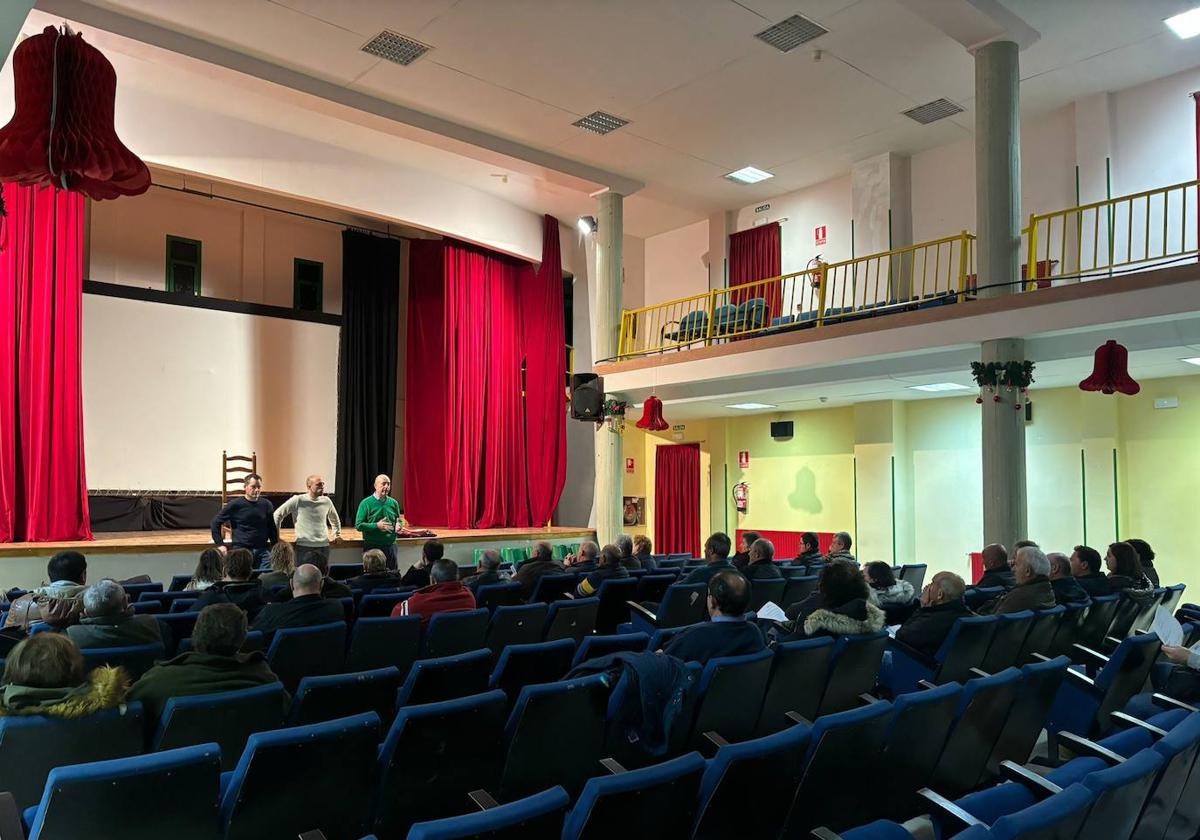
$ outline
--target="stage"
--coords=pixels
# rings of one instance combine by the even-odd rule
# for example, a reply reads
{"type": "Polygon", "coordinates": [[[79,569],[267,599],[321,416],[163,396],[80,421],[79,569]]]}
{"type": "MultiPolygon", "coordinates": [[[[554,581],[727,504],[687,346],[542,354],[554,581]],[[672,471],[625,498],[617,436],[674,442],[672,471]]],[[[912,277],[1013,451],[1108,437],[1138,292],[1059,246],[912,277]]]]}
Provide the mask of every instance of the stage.
{"type": "MultiPolygon", "coordinates": [[[[89,580],[107,577],[125,579],[140,574],[149,574],[153,580],[168,582],[172,575],[192,572],[200,551],[212,545],[209,529],[183,529],[100,533],[91,541],[77,541],[0,544],[0,592],[15,586],[29,588],[45,581],[46,564],[52,554],[65,549],[75,549],[85,554],[89,561],[89,580]]],[[[595,538],[594,530],[585,528],[551,527],[536,529],[509,528],[461,530],[429,527],[446,546],[446,556],[462,564],[472,564],[475,549],[490,548],[527,547],[540,540],[556,543],[573,543],[595,538]]],[[[332,549],[331,562],[359,562],[363,548],[357,532],[350,530],[343,542],[332,549]]],[[[408,568],[419,557],[424,538],[402,538],[397,541],[400,569],[408,568]]],[[[280,532],[283,539],[293,541],[294,533],[290,528],[280,532]]]]}

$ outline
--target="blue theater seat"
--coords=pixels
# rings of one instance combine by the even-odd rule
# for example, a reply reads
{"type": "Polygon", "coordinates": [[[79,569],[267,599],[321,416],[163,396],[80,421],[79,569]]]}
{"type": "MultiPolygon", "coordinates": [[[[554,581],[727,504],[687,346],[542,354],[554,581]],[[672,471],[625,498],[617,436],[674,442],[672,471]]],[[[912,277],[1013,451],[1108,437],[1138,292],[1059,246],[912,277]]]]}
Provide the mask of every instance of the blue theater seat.
{"type": "Polygon", "coordinates": [[[267,654],[267,660],[272,670],[289,691],[294,691],[303,677],[341,673],[345,660],[347,629],[345,622],[337,621],[327,624],[283,629],[274,632],[267,654]]]}
{"type": "Polygon", "coordinates": [[[390,721],[395,709],[395,699],[402,680],[399,670],[395,666],[367,671],[302,678],[292,702],[287,725],[294,726],[312,724],[374,711],[382,721],[390,721]]]}
{"type": "Polygon", "coordinates": [[[412,664],[419,656],[422,630],[419,616],[400,616],[395,618],[381,617],[359,617],[351,629],[348,649],[345,656],[344,669],[350,671],[363,671],[392,666],[398,669],[402,677],[407,675],[412,664]]]}
{"type": "Polygon", "coordinates": [[[201,695],[175,697],[167,700],[150,745],[151,750],[160,751],[212,742],[219,745],[224,770],[232,769],[236,764],[250,734],[281,728],[284,724],[285,691],[279,682],[252,688],[201,695]]]}
{"type": "Polygon", "coordinates": [[[632,833],[638,836],[670,838],[688,836],[696,813],[699,784],[706,767],[705,761],[698,752],[690,752],[678,758],[637,770],[617,772],[613,775],[593,777],[586,783],[578,800],[566,820],[562,835],[563,840],[604,840],[632,833]]]}
{"type": "Polygon", "coordinates": [[[415,824],[410,830],[406,840],[530,840],[534,838],[551,838],[559,836],[565,812],[571,800],[564,788],[557,786],[525,798],[471,814],[415,824]]]}
{"type": "Polygon", "coordinates": [[[397,694],[397,707],[439,702],[486,691],[492,668],[491,650],[481,649],[458,655],[418,660],[413,665],[397,694]]]}

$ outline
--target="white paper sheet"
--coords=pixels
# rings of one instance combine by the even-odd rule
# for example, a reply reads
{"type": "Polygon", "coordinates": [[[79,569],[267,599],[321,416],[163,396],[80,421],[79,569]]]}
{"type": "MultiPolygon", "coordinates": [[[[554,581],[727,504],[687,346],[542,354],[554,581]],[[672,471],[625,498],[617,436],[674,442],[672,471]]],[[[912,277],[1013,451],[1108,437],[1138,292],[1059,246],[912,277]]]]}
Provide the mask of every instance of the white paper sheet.
{"type": "Polygon", "coordinates": [[[768,619],[781,622],[786,620],[786,614],[782,608],[772,602],[768,602],[757,611],[758,618],[768,619]]]}
{"type": "Polygon", "coordinates": [[[1183,641],[1183,631],[1181,625],[1171,614],[1168,610],[1160,606],[1156,610],[1150,631],[1156,633],[1163,645],[1180,646],[1183,641]]]}

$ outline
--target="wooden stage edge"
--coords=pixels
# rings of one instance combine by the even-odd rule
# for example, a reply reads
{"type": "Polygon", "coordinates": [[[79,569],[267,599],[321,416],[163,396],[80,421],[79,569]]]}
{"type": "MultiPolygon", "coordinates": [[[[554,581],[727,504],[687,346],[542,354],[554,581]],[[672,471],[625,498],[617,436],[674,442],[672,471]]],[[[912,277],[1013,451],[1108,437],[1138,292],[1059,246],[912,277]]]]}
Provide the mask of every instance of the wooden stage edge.
{"type": "MultiPolygon", "coordinates": [[[[0,558],[9,557],[45,555],[66,549],[78,550],[87,555],[140,553],[138,554],[200,551],[212,544],[210,533],[206,528],[186,530],[174,530],[100,533],[91,541],[74,541],[25,543],[0,543],[0,558]]],[[[467,530],[438,528],[430,528],[443,543],[493,542],[498,541],[556,541],[595,538],[595,529],[569,527],[551,527],[540,529],[508,528],[467,530]]],[[[344,539],[337,548],[354,548],[362,546],[362,540],[356,537],[344,539]]],[[[400,538],[398,545],[420,545],[424,538],[400,538]]],[[[285,540],[294,541],[294,532],[286,528],[280,534],[285,540]]]]}

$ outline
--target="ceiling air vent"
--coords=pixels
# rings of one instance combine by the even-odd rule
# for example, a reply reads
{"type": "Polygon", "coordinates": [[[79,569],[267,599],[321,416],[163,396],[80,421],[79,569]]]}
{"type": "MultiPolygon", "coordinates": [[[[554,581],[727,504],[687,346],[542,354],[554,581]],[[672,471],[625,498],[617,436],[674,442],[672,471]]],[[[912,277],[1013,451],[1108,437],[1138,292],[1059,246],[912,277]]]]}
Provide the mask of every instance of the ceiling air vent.
{"type": "Polygon", "coordinates": [[[430,47],[405,36],[388,30],[384,30],[362,47],[362,51],[394,63],[407,66],[415,61],[429,51],[430,47]]]}
{"type": "Polygon", "coordinates": [[[822,35],[827,34],[828,30],[811,20],[796,14],[756,34],[757,38],[785,53],[822,35]]]}
{"type": "Polygon", "coordinates": [[[627,125],[629,121],[602,111],[596,111],[572,123],[574,126],[599,135],[604,135],[627,125]]]}
{"type": "Polygon", "coordinates": [[[942,98],[920,105],[902,113],[920,124],[928,124],[955,114],[963,112],[963,108],[945,98],[942,98]]]}

